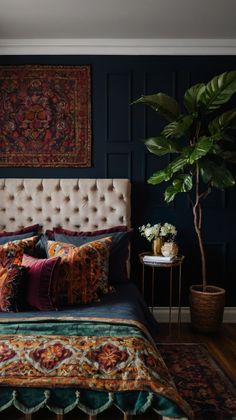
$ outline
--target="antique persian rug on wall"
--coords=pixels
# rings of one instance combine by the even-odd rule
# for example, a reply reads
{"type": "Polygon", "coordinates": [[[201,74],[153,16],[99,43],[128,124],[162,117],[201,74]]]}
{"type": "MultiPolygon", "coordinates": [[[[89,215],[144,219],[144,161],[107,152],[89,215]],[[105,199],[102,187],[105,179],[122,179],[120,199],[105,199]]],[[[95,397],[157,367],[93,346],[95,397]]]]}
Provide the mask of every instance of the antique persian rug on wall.
{"type": "Polygon", "coordinates": [[[91,166],[91,89],[90,66],[44,66],[32,65],[30,66],[0,66],[0,166],[5,167],[87,167],[91,166]]]}

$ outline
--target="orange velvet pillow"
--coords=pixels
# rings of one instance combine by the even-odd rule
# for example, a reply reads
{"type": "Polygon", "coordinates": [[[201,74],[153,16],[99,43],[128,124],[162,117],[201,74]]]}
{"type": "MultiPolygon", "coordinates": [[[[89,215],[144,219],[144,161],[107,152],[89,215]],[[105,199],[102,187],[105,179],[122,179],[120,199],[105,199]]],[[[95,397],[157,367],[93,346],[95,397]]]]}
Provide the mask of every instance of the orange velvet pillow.
{"type": "Polygon", "coordinates": [[[79,247],[66,243],[54,241],[48,241],[48,252],[50,257],[58,256],[62,258],[57,269],[58,280],[57,278],[58,290],[58,294],[64,294],[67,290],[67,300],[69,304],[75,304],[79,303],[86,304],[99,301],[99,293],[108,293],[114,289],[108,285],[108,276],[109,256],[112,240],[109,236],[86,244],[79,247]]]}

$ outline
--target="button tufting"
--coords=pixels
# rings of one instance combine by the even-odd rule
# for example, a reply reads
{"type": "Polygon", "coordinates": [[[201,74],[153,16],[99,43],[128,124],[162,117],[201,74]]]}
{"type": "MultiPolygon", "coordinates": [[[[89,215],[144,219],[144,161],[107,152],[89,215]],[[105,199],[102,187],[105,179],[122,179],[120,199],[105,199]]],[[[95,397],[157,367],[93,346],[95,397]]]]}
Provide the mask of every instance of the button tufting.
{"type": "Polygon", "coordinates": [[[42,183],[37,186],[37,191],[43,191],[43,184],[42,183]]]}
{"type": "Polygon", "coordinates": [[[31,196],[27,196],[26,200],[29,201],[33,200],[32,199],[32,197],[31,196]]]}
{"type": "Polygon", "coordinates": [[[70,221],[69,217],[66,217],[65,220],[67,223],[70,221]]]}
{"type": "Polygon", "coordinates": [[[121,215],[119,218],[119,221],[123,223],[124,219],[123,215],[122,217],[121,215]]]}
{"type": "Polygon", "coordinates": [[[98,225],[96,224],[94,225],[93,226],[94,229],[98,229],[98,225]]]}
{"type": "Polygon", "coordinates": [[[6,208],[1,208],[0,211],[5,212],[6,210],[6,208]]]}
{"type": "Polygon", "coordinates": [[[87,216],[84,220],[84,222],[88,223],[89,222],[89,218],[87,216]]]}
{"type": "Polygon", "coordinates": [[[56,209],[55,207],[55,212],[58,213],[60,213],[61,210],[58,206],[56,209]]]}
{"type": "Polygon", "coordinates": [[[14,195],[9,195],[9,200],[12,201],[14,200],[14,195]]]}
{"type": "Polygon", "coordinates": [[[24,184],[20,184],[17,188],[18,191],[23,191],[24,189],[24,184]]]}
{"type": "Polygon", "coordinates": [[[39,207],[35,209],[39,212],[42,212],[42,208],[40,207],[39,207]]]}
{"type": "Polygon", "coordinates": [[[107,222],[107,218],[105,217],[104,216],[101,220],[104,222],[107,222]]]}
{"type": "Polygon", "coordinates": [[[17,209],[20,213],[21,212],[24,210],[22,207],[18,207],[17,209]]]}
{"type": "Polygon", "coordinates": [[[15,221],[15,219],[16,218],[12,217],[8,219],[11,221],[15,221]]]}
{"type": "Polygon", "coordinates": [[[80,225],[75,224],[74,227],[76,228],[80,228],[82,226],[80,225]]]}
{"type": "Polygon", "coordinates": [[[115,212],[117,210],[115,208],[111,207],[110,208],[110,212],[115,212]]]}
{"type": "Polygon", "coordinates": [[[47,222],[51,222],[51,218],[49,217],[47,217],[46,220],[47,222]]]}
{"type": "Polygon", "coordinates": [[[65,196],[64,200],[66,201],[64,202],[69,202],[70,201],[70,197],[69,196],[65,196]]]}
{"type": "Polygon", "coordinates": [[[96,184],[95,184],[91,187],[91,191],[96,191],[98,189],[96,184]]]}
{"type": "Polygon", "coordinates": [[[32,217],[27,217],[27,221],[32,222],[33,221],[32,217]]]}
{"type": "Polygon", "coordinates": [[[60,191],[61,190],[61,186],[60,183],[58,183],[55,188],[55,191],[60,191]]]}
{"type": "Polygon", "coordinates": [[[51,196],[47,196],[46,199],[46,201],[50,202],[52,200],[51,196]]]}
{"type": "Polygon", "coordinates": [[[83,199],[84,201],[88,201],[88,196],[84,196],[83,199]]]}
{"type": "Polygon", "coordinates": [[[105,196],[101,196],[100,199],[100,201],[105,201],[105,196]]]}
{"type": "Polygon", "coordinates": [[[78,184],[74,186],[73,188],[74,189],[72,190],[79,191],[79,185],[78,184]]]}
{"type": "Polygon", "coordinates": [[[92,210],[93,212],[97,212],[99,210],[95,207],[93,207],[92,210]]]}
{"type": "Polygon", "coordinates": [[[74,213],[78,213],[79,212],[79,208],[77,207],[75,207],[73,211],[74,213]]]}

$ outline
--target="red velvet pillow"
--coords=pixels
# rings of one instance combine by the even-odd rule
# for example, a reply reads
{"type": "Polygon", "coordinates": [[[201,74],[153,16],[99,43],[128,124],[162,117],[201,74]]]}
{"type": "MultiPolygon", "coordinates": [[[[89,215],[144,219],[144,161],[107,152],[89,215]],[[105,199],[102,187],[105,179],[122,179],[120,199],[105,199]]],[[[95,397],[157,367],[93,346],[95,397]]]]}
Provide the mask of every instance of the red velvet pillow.
{"type": "Polygon", "coordinates": [[[55,257],[47,259],[38,259],[25,254],[24,253],[23,258],[22,265],[29,268],[28,276],[29,274],[29,279],[27,291],[27,303],[31,306],[39,310],[44,310],[48,311],[56,309],[54,305],[54,294],[56,278],[56,272],[55,268],[61,257],[55,257]]]}

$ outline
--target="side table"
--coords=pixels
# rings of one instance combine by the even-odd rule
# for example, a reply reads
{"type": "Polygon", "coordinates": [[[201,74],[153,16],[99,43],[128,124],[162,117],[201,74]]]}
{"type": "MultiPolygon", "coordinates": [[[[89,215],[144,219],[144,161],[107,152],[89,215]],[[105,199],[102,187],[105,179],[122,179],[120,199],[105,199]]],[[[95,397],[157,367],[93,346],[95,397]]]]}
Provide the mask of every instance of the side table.
{"type": "Polygon", "coordinates": [[[173,287],[173,268],[178,268],[178,332],[180,332],[181,320],[181,298],[182,276],[182,265],[184,260],[184,256],[179,255],[171,262],[144,262],[144,255],[152,255],[151,253],[146,252],[139,254],[139,259],[142,266],[142,293],[144,297],[145,283],[145,268],[150,266],[152,271],[151,280],[151,297],[152,301],[151,303],[152,311],[153,313],[154,301],[154,283],[157,278],[157,270],[161,268],[169,269],[169,333],[171,336],[172,314],[173,287]]]}

